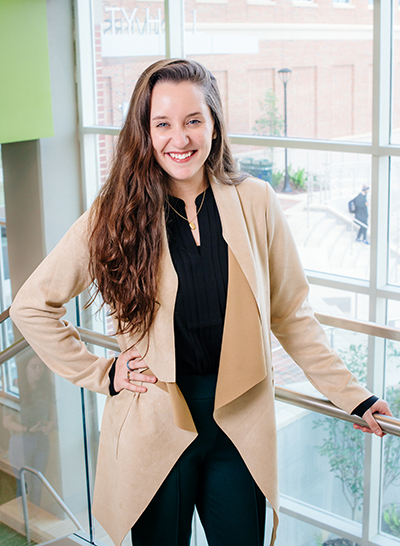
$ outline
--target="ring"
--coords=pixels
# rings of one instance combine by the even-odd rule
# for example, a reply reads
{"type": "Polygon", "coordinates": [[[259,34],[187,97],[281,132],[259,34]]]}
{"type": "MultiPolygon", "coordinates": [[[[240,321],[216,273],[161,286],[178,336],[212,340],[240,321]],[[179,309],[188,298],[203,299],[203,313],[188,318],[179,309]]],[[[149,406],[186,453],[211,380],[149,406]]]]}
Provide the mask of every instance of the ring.
{"type": "Polygon", "coordinates": [[[127,378],[129,382],[130,380],[130,371],[133,371],[129,369],[128,369],[127,374],[127,378]]]}
{"type": "Polygon", "coordinates": [[[135,359],[131,360],[129,360],[126,362],[126,366],[129,372],[130,371],[134,371],[134,369],[130,368],[129,363],[132,361],[137,360],[135,359]]]}

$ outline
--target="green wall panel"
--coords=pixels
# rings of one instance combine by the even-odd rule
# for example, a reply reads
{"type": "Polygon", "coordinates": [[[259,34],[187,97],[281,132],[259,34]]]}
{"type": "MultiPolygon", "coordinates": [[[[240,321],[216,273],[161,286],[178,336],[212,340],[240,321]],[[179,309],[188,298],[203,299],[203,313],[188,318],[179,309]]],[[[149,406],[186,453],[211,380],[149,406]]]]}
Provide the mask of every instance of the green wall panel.
{"type": "Polygon", "coordinates": [[[46,0],[0,0],[0,143],[6,143],[36,139],[53,135],[53,129],[47,31],[46,0]]]}

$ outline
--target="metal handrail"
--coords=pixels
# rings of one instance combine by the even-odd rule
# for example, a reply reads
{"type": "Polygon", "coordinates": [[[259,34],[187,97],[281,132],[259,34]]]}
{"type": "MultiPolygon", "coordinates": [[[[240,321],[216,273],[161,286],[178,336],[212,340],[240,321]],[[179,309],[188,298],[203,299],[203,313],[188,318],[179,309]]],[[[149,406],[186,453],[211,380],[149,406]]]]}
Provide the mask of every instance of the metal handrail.
{"type": "MultiPolygon", "coordinates": [[[[298,392],[293,390],[281,387],[275,387],[275,398],[276,400],[294,405],[310,411],[316,412],[345,421],[365,426],[365,421],[361,418],[354,415],[350,415],[327,400],[298,392]]],[[[374,414],[374,417],[384,432],[393,435],[400,437],[400,419],[392,417],[384,416],[380,414],[374,414]]]]}
{"type": "Polygon", "coordinates": [[[324,325],[346,330],[354,331],[355,332],[396,341],[400,341],[400,329],[393,328],[386,326],[370,322],[351,319],[320,313],[315,313],[315,316],[320,323],[324,325]]]}
{"type": "MultiPolygon", "coordinates": [[[[344,411],[338,408],[329,401],[316,397],[303,394],[283,387],[275,386],[275,398],[280,401],[301,407],[305,409],[323,414],[353,423],[365,425],[364,420],[354,415],[349,415],[344,411]]],[[[326,325],[354,331],[397,341],[400,341],[400,330],[367,322],[316,313],[316,317],[320,323],[326,325]]],[[[118,352],[120,351],[117,341],[109,336],[102,334],[80,327],[77,328],[82,341],[118,352]]],[[[376,414],[375,417],[384,432],[396,436],[400,436],[400,420],[393,417],[389,417],[376,414]]],[[[10,353],[14,356],[19,350],[28,346],[27,342],[22,338],[0,353],[0,364],[11,358],[10,353]]]]}
{"type": "Polygon", "coordinates": [[[95,345],[98,345],[104,348],[118,352],[120,352],[120,348],[116,340],[108,335],[103,334],[81,327],[76,327],[79,333],[82,341],[95,345]]]}
{"type": "Polygon", "coordinates": [[[2,351],[0,353],[0,365],[12,358],[21,352],[25,349],[29,347],[29,343],[23,338],[21,338],[15,342],[11,345],[2,351]]]}
{"type": "Polygon", "coordinates": [[[49,491],[63,510],[64,510],[75,525],[78,529],[84,532],[83,528],[75,517],[48,481],[41,472],[37,470],[27,466],[21,467],[20,472],[21,487],[23,511],[24,518],[27,543],[27,546],[30,546],[31,542],[28,509],[26,491],[25,473],[29,472],[37,476],[49,491]]]}
{"type": "MultiPolygon", "coordinates": [[[[309,395],[303,394],[293,390],[277,386],[275,388],[275,396],[276,400],[294,405],[338,419],[365,426],[365,421],[361,418],[354,415],[350,415],[327,400],[309,395]]],[[[83,341],[107,348],[118,352],[120,350],[117,342],[108,336],[82,328],[77,328],[83,341]]],[[[376,420],[384,432],[390,434],[400,437],[400,419],[384,416],[379,414],[375,414],[376,420]]],[[[377,329],[387,329],[377,325],[377,329]]],[[[350,321],[354,323],[359,321],[350,321]]],[[[387,330],[395,330],[390,328],[387,330]]]]}
{"type": "Polygon", "coordinates": [[[8,308],[0,314],[0,324],[9,317],[10,307],[8,308]]]}

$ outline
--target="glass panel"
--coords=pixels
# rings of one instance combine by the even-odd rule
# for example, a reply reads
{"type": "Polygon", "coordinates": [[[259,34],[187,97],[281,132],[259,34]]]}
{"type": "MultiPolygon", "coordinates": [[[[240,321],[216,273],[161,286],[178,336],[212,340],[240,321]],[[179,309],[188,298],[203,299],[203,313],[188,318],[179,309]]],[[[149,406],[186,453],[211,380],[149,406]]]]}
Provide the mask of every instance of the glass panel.
{"type": "Polygon", "coordinates": [[[285,2],[266,0],[247,0],[246,8],[238,9],[235,0],[185,0],[185,19],[186,23],[185,48],[188,57],[202,62],[217,78],[222,95],[230,133],[285,135],[285,102],[286,108],[287,134],[292,137],[305,137],[321,139],[371,140],[372,108],[372,13],[366,1],[357,4],[357,9],[331,9],[335,7],[354,8],[354,4],[334,2],[312,2],[313,9],[309,9],[309,2],[294,2],[289,10],[285,2]],[[282,73],[281,69],[290,69],[282,73]]]}
{"type": "Polygon", "coordinates": [[[393,33],[393,26],[391,30],[393,36],[392,47],[392,112],[391,135],[391,142],[395,144],[400,144],[400,102],[398,98],[400,91],[400,42],[398,32],[398,26],[400,23],[400,13],[398,0],[393,0],[392,19],[392,23],[395,29],[393,33]]]}
{"type": "Polygon", "coordinates": [[[392,157],[390,163],[390,196],[389,219],[389,242],[388,257],[389,261],[388,268],[388,284],[400,285],[400,158],[396,157],[392,157]]]}
{"type": "MultiPolygon", "coordinates": [[[[359,546],[359,544],[341,539],[340,536],[329,532],[319,527],[314,526],[289,516],[281,512],[280,517],[280,525],[276,542],[276,546],[350,546],[359,546]]],[[[269,544],[269,534],[266,533],[265,544],[269,544]]],[[[272,513],[268,515],[272,519],[272,513]]]]}
{"type": "MultiPolygon", "coordinates": [[[[400,438],[388,435],[384,439],[382,497],[381,531],[400,539],[400,506],[399,502],[400,496],[400,438]]],[[[400,357],[400,342],[386,340],[386,347],[385,376],[385,397],[395,417],[400,418],[400,384],[399,380],[400,366],[399,355],[400,357]]],[[[388,301],[388,315],[387,322],[389,326],[396,328],[400,328],[400,302],[394,301],[388,301]]]]}
{"type": "Polygon", "coordinates": [[[108,135],[98,135],[97,139],[98,151],[98,155],[100,178],[100,185],[98,189],[100,189],[100,187],[105,181],[107,177],[113,155],[114,148],[117,142],[118,138],[114,136],[108,135]]]}
{"type": "Polygon", "coordinates": [[[114,150],[118,139],[118,136],[106,135],[85,135],[84,143],[86,155],[85,156],[85,178],[86,198],[87,208],[91,205],[105,181],[109,173],[114,150]]]}
{"type": "Polygon", "coordinates": [[[288,149],[288,163],[289,192],[285,192],[285,149],[272,149],[238,146],[234,146],[234,153],[241,170],[251,175],[269,181],[277,193],[295,239],[304,268],[311,270],[368,280],[370,257],[368,217],[369,201],[369,191],[363,191],[363,187],[369,187],[371,166],[370,157],[365,155],[288,149]],[[356,199],[355,213],[349,212],[349,201],[356,199]]]}
{"type": "Polygon", "coordinates": [[[83,442],[80,389],[52,374],[30,348],[15,356],[15,367],[18,371],[15,386],[19,394],[18,401],[1,400],[0,409],[1,414],[0,471],[0,519],[19,534],[25,534],[24,518],[22,508],[22,494],[25,486],[31,539],[35,543],[40,543],[75,532],[77,528],[57,502],[40,478],[41,474],[72,512],[86,532],[89,532],[87,512],[86,480],[83,456],[83,442]],[[21,473],[23,466],[34,470],[21,473]]]}
{"type": "Polygon", "coordinates": [[[313,309],[317,312],[361,320],[365,321],[368,320],[368,315],[369,299],[366,295],[348,291],[335,289],[312,284],[310,286],[310,295],[309,299],[313,309]]]}
{"type": "MultiPolygon", "coordinates": [[[[17,398],[19,396],[17,382],[17,370],[14,357],[0,366],[0,391],[17,398]]],[[[0,326],[0,350],[3,350],[11,345],[14,341],[14,336],[13,327],[11,319],[6,319],[0,326]]]]}
{"type": "Polygon", "coordinates": [[[11,296],[11,287],[9,271],[8,254],[6,227],[5,201],[3,172],[1,156],[1,145],[0,148],[0,301],[1,311],[7,309],[11,304],[12,299],[11,296]]]}
{"type": "Polygon", "coordinates": [[[94,57],[96,100],[97,124],[110,126],[121,126],[127,111],[131,94],[137,79],[141,72],[150,64],[160,58],[165,57],[165,35],[164,6],[162,1],[148,3],[141,1],[123,0],[117,5],[106,0],[96,0],[93,4],[92,14],[94,42],[94,57]]]}
{"type": "Polygon", "coordinates": [[[360,523],[362,516],[364,449],[364,436],[353,429],[351,424],[315,414],[299,408],[278,403],[277,410],[279,452],[280,489],[282,493],[319,509],[325,510],[360,523]]]}
{"type": "Polygon", "coordinates": [[[13,358],[3,364],[3,368],[5,373],[5,393],[13,395],[19,397],[18,380],[18,376],[16,360],[17,359],[13,358]]]}
{"type": "MultiPolygon", "coordinates": [[[[382,498],[381,529],[382,531],[400,539],[400,438],[392,435],[388,435],[384,438],[383,465],[382,498]]],[[[387,353],[386,368],[386,388],[385,397],[395,417],[400,418],[400,384],[398,380],[399,374],[399,367],[400,343],[388,341],[386,349],[387,353]]]]}

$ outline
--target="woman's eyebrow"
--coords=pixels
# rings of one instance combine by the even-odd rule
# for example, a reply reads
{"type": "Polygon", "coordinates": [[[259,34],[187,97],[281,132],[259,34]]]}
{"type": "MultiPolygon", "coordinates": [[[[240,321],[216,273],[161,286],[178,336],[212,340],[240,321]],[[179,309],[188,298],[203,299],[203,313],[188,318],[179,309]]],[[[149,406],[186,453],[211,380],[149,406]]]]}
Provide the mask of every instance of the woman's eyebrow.
{"type": "MultiPolygon", "coordinates": [[[[158,115],[151,118],[152,121],[159,120],[163,120],[168,119],[168,116],[162,115],[158,115]]],[[[198,116],[203,116],[203,113],[199,111],[198,111],[191,113],[187,114],[186,118],[187,117],[198,116]]]]}
{"type": "Polygon", "coordinates": [[[168,116],[158,115],[159,116],[155,116],[150,119],[154,120],[161,120],[168,119],[168,116]]]}

